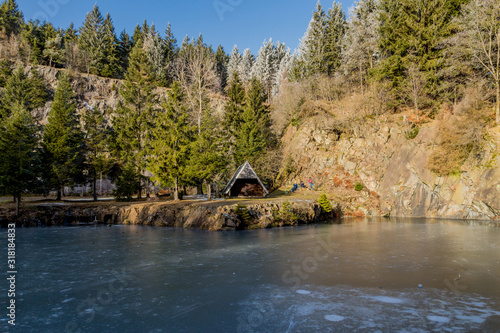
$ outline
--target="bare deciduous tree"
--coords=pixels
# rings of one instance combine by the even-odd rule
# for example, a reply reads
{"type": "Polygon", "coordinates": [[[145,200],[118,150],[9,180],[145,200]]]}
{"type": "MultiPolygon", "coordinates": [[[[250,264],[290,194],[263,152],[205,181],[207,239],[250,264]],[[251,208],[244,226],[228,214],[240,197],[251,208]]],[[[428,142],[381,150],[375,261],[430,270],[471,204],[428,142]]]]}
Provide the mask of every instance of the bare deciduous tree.
{"type": "Polygon", "coordinates": [[[209,101],[209,97],[211,93],[215,93],[220,86],[220,81],[216,71],[216,63],[215,56],[210,47],[206,46],[201,37],[196,42],[192,41],[188,44],[184,44],[175,65],[175,72],[177,79],[180,83],[186,96],[189,107],[197,123],[198,131],[200,134],[202,117],[205,104],[209,101]]]}
{"type": "Polygon", "coordinates": [[[473,0],[463,8],[462,15],[456,19],[457,26],[460,30],[459,33],[450,39],[454,53],[464,61],[469,61],[472,66],[480,70],[486,78],[493,81],[496,92],[496,123],[500,125],[500,2],[497,0],[473,0]]]}

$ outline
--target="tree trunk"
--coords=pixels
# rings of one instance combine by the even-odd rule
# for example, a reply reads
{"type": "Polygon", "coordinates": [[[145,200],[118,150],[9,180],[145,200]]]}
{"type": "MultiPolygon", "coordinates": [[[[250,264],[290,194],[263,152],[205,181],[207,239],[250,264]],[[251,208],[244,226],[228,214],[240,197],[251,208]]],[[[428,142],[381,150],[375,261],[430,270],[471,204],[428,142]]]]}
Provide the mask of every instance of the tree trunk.
{"type": "Polygon", "coordinates": [[[16,216],[19,216],[20,210],[21,194],[19,194],[17,195],[16,206],[16,216]]]}
{"type": "Polygon", "coordinates": [[[137,198],[139,201],[142,197],[142,179],[139,179],[139,188],[137,196],[137,198]]]}
{"type": "Polygon", "coordinates": [[[57,194],[56,201],[61,201],[62,192],[62,188],[60,186],[57,191],[57,194]]]}
{"type": "Polygon", "coordinates": [[[211,192],[212,194],[211,187],[211,183],[207,183],[207,197],[209,202],[212,198],[211,192]]]}
{"type": "Polygon", "coordinates": [[[202,182],[198,184],[197,187],[197,195],[203,195],[203,182],[202,182]]]}
{"type": "Polygon", "coordinates": [[[497,82],[496,87],[496,124],[499,125],[500,123],[500,82],[497,82]]]}
{"type": "Polygon", "coordinates": [[[93,200],[96,201],[97,201],[97,187],[96,189],[97,183],[97,178],[95,174],[94,173],[93,182],[93,200]]]}
{"type": "Polygon", "coordinates": [[[178,201],[179,199],[179,190],[178,181],[178,177],[175,177],[174,184],[174,201],[178,201]]]}

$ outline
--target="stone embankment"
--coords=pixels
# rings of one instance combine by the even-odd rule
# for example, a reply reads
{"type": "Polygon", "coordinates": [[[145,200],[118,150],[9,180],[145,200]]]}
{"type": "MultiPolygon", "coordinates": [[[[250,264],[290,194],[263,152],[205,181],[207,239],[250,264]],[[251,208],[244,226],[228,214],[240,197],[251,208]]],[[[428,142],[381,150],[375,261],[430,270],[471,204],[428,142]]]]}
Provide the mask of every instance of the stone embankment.
{"type": "Polygon", "coordinates": [[[322,213],[320,205],[313,200],[257,199],[253,200],[201,201],[133,203],[129,204],[118,203],[75,205],[77,204],[44,204],[25,207],[19,217],[15,217],[14,210],[5,208],[0,209],[0,221],[3,227],[9,222],[15,222],[21,226],[69,225],[83,223],[96,223],[142,225],[172,227],[197,228],[214,231],[224,230],[258,229],[290,225],[314,223],[330,220],[338,216],[339,209],[329,214],[322,213]],[[234,212],[237,206],[241,208],[239,212],[234,212]],[[241,209],[249,213],[241,215],[241,209]]]}

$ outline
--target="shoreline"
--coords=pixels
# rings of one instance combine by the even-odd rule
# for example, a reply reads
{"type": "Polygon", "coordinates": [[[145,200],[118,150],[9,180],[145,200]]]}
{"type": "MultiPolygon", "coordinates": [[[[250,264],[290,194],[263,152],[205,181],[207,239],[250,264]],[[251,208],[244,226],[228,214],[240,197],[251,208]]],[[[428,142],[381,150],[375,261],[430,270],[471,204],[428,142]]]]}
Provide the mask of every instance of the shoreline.
{"type": "Polygon", "coordinates": [[[18,226],[25,227],[50,226],[70,226],[99,224],[124,225],[144,225],[148,226],[193,228],[213,231],[226,230],[247,230],[320,223],[342,218],[405,218],[424,219],[440,221],[445,220],[477,222],[500,226],[500,219],[465,219],[445,217],[385,216],[378,215],[358,216],[343,215],[340,205],[330,202],[335,210],[330,213],[323,212],[319,203],[312,199],[288,197],[278,197],[276,198],[250,199],[188,200],[176,202],[170,201],[144,201],[130,202],[100,201],[96,202],[90,201],[42,202],[36,203],[32,202],[22,208],[19,216],[15,217],[15,208],[9,207],[0,207],[0,227],[6,227],[8,223],[14,223],[18,226]]]}

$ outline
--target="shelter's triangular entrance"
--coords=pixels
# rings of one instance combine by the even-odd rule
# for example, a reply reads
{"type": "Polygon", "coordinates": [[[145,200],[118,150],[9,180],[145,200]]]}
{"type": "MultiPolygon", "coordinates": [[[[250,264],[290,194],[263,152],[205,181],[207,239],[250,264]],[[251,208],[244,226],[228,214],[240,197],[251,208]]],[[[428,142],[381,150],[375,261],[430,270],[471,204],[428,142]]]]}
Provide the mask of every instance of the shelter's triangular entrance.
{"type": "Polygon", "coordinates": [[[247,161],[239,167],[229,182],[224,189],[223,192],[224,195],[234,197],[250,197],[265,196],[269,193],[253,169],[247,161]]]}

